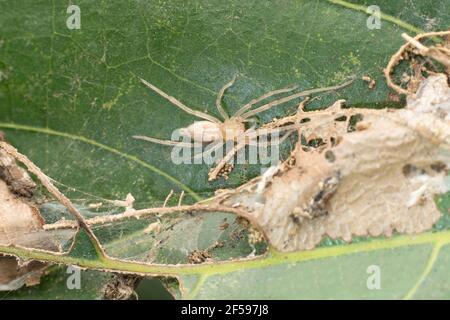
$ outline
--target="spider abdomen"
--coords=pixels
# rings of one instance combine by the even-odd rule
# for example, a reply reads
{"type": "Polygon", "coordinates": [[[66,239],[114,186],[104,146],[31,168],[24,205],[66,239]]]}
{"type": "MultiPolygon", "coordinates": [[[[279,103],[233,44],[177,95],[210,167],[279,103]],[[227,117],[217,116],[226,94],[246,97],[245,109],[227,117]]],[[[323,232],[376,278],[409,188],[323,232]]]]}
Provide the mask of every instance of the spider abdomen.
{"type": "Polygon", "coordinates": [[[211,143],[209,142],[219,141],[223,140],[222,131],[220,125],[209,121],[197,121],[192,124],[186,128],[182,129],[182,133],[187,135],[196,142],[211,143]]]}

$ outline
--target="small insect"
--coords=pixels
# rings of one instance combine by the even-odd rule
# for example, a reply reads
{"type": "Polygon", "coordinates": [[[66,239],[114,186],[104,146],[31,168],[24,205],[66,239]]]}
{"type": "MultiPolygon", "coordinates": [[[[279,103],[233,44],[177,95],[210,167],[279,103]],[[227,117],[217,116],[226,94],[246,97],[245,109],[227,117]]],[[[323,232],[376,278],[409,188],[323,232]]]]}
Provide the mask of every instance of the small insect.
{"type": "Polygon", "coordinates": [[[202,121],[196,121],[186,128],[180,129],[181,135],[189,138],[194,142],[188,143],[169,140],[163,140],[146,136],[136,135],[132,138],[144,140],[163,145],[173,146],[192,147],[199,143],[206,144],[212,144],[213,147],[204,152],[214,152],[230,141],[237,144],[218,163],[214,169],[209,172],[209,181],[216,179],[224,165],[230,161],[239,150],[249,144],[255,143],[257,138],[261,136],[268,136],[275,132],[287,132],[284,136],[279,139],[278,143],[283,142],[292,132],[298,128],[298,124],[292,125],[288,125],[278,128],[262,128],[255,130],[254,127],[247,129],[245,124],[252,121],[252,117],[273,107],[290,101],[297,98],[306,96],[317,93],[337,90],[350,84],[353,80],[347,82],[337,86],[313,89],[308,90],[293,94],[264,104],[252,110],[253,106],[267,99],[277,95],[294,91],[299,86],[293,86],[272,91],[252,100],[241,107],[238,110],[231,118],[224,109],[222,105],[222,99],[226,90],[232,86],[236,79],[236,75],[233,79],[222,87],[219,92],[216,99],[216,107],[223,119],[223,121],[213,116],[200,111],[195,110],[187,106],[175,98],[167,94],[155,86],[143,79],[140,79],[143,84],[182,110],[204,120],[202,121]]]}

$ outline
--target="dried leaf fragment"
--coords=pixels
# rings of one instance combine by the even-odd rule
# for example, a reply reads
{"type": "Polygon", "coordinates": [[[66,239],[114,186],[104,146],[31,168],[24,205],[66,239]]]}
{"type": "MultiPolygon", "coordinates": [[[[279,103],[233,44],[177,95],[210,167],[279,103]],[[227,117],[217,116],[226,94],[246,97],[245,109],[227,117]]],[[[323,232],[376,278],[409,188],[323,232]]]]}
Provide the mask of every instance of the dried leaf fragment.
{"type": "MultiPolygon", "coordinates": [[[[36,208],[28,204],[12,193],[4,181],[0,179],[0,243],[5,244],[29,245],[35,243],[35,238],[26,234],[40,230],[43,224],[43,220],[36,208]]],[[[14,290],[19,288],[25,284],[34,284],[38,283],[39,278],[47,264],[36,262],[31,262],[21,267],[16,258],[0,256],[0,291],[5,290],[14,290]]]]}
{"type": "MultiPolygon", "coordinates": [[[[32,202],[31,197],[36,187],[36,185],[30,177],[25,169],[18,166],[14,158],[2,150],[0,151],[0,244],[5,245],[23,246],[28,248],[58,251],[59,245],[73,236],[73,231],[69,230],[61,230],[50,232],[43,231],[44,220],[40,214],[39,209],[32,202]]],[[[35,261],[20,262],[15,257],[10,257],[0,256],[0,291],[5,290],[15,290],[24,285],[33,285],[38,284],[42,275],[48,264],[35,261]]]]}
{"type": "Polygon", "coordinates": [[[14,158],[8,154],[3,150],[0,149],[0,177],[10,188],[12,192],[25,197],[31,197],[36,189],[36,185],[30,177],[26,171],[26,170],[18,166],[14,158]]]}

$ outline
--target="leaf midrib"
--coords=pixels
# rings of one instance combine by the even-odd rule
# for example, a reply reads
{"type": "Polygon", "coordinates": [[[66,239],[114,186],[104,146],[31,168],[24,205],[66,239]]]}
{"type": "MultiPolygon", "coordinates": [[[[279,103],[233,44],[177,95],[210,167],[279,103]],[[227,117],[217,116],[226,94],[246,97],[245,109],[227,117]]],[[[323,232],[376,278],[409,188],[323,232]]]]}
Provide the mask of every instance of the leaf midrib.
{"type": "Polygon", "coordinates": [[[277,252],[271,250],[268,254],[252,259],[241,259],[195,265],[188,265],[184,264],[172,265],[148,264],[136,261],[129,261],[112,258],[109,258],[103,261],[93,260],[85,260],[50,252],[9,246],[0,246],[0,252],[21,258],[75,265],[82,267],[114,272],[115,271],[147,275],[165,275],[169,276],[188,275],[210,275],[223,274],[250,269],[254,269],[289,263],[301,262],[333,257],[337,257],[350,254],[357,253],[425,244],[430,244],[441,247],[450,243],[450,230],[439,232],[429,232],[413,236],[408,236],[404,235],[389,239],[376,239],[358,243],[338,246],[317,248],[310,251],[303,251],[287,253],[277,252]]]}
{"type": "MultiPolygon", "coordinates": [[[[392,23],[398,26],[411,32],[417,33],[417,34],[425,32],[421,29],[407,22],[393,16],[381,12],[380,17],[381,20],[384,20],[392,23]]],[[[330,3],[344,7],[348,9],[357,11],[362,12],[368,15],[367,10],[368,7],[361,5],[351,3],[346,1],[340,0],[324,0],[330,3]]]]}

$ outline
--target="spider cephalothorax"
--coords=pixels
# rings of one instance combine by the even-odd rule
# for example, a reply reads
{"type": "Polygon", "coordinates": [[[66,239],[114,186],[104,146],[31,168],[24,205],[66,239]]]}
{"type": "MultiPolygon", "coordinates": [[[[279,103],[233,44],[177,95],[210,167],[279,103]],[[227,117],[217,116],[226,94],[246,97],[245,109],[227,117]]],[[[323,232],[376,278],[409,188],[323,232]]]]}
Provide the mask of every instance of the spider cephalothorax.
{"type": "Polygon", "coordinates": [[[222,98],[226,90],[233,85],[236,76],[232,80],[222,87],[218,94],[216,101],[216,106],[220,114],[224,120],[223,121],[211,115],[190,108],[145,80],[141,79],[142,83],[184,111],[204,120],[197,121],[185,128],[180,129],[179,132],[184,136],[190,138],[191,142],[189,143],[167,140],[162,140],[145,136],[134,136],[134,138],[153,142],[154,143],[173,146],[179,146],[194,147],[195,143],[201,143],[208,144],[212,143],[216,146],[208,151],[210,152],[217,149],[227,142],[232,141],[238,143],[220,162],[216,168],[210,174],[209,179],[212,180],[216,178],[218,172],[224,164],[232,159],[234,154],[240,149],[246,145],[256,141],[261,136],[268,136],[275,132],[288,132],[278,141],[283,141],[285,137],[295,130],[298,126],[297,124],[284,126],[280,128],[276,128],[260,130],[252,128],[246,130],[245,123],[250,121],[252,117],[275,106],[282,104],[297,98],[307,96],[311,94],[336,90],[348,85],[353,81],[336,86],[308,90],[290,95],[273,101],[268,102],[252,110],[253,106],[267,99],[276,95],[293,91],[298,88],[298,85],[269,92],[257,98],[252,100],[243,106],[231,117],[226,113],[221,104],[222,98]]]}

